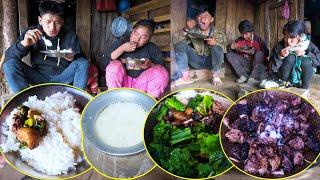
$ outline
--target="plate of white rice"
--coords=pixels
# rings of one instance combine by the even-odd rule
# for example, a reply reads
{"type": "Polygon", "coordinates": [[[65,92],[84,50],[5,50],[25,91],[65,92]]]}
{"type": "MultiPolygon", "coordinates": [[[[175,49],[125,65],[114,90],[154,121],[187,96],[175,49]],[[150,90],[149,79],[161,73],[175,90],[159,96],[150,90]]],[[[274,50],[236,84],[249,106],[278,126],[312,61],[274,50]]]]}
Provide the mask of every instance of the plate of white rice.
{"type": "Polygon", "coordinates": [[[21,92],[8,102],[2,111],[0,116],[1,130],[1,134],[0,145],[2,153],[10,164],[26,175],[38,178],[68,178],[79,174],[90,168],[87,162],[85,161],[81,147],[81,129],[80,118],[82,110],[86,104],[92,97],[85,92],[69,86],[57,84],[48,84],[33,87],[21,92]],[[17,107],[22,105],[27,106],[41,113],[47,122],[47,133],[36,148],[32,149],[19,147],[20,143],[17,139],[16,135],[12,132],[13,116],[17,111],[17,107]]]}

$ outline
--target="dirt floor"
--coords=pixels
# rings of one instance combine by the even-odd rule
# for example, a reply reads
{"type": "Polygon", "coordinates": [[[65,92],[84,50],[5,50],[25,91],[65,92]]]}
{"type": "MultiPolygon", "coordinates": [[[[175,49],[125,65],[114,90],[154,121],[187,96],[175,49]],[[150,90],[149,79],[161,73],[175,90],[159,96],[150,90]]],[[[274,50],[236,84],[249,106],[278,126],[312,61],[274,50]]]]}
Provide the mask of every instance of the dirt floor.
{"type": "MultiPolygon", "coordinates": [[[[27,177],[14,169],[11,166],[7,165],[7,166],[1,169],[0,170],[0,179],[15,180],[23,179],[24,180],[30,180],[34,178],[27,177]]],[[[142,180],[178,180],[178,178],[176,178],[167,174],[158,168],[155,168],[149,173],[143,177],[137,179],[142,180]]],[[[239,171],[235,168],[233,168],[227,172],[219,177],[215,178],[215,179],[220,180],[242,180],[255,179],[239,171]]],[[[311,168],[307,170],[303,173],[302,174],[290,179],[299,180],[320,179],[320,166],[316,166],[318,167],[311,168]]],[[[79,180],[98,180],[109,179],[104,177],[95,171],[94,170],[90,170],[84,174],[74,179],[79,180]]]]}
{"type": "MultiPolygon", "coordinates": [[[[212,89],[217,91],[229,97],[233,100],[234,100],[238,99],[238,95],[240,88],[239,84],[238,84],[234,81],[238,78],[234,75],[233,69],[232,71],[231,67],[227,64],[224,65],[225,69],[225,76],[226,77],[222,78],[223,84],[223,85],[218,86],[214,86],[209,82],[211,81],[203,81],[195,82],[191,84],[178,86],[174,87],[175,86],[171,86],[171,91],[182,90],[180,89],[189,88],[201,88],[212,89]]],[[[311,83],[309,100],[314,104],[316,108],[320,111],[320,74],[316,74],[312,77],[312,81],[311,83]]],[[[300,94],[303,92],[298,89],[293,92],[300,94]]]]}
{"type": "MultiPolygon", "coordinates": [[[[190,85],[185,85],[177,87],[172,87],[171,91],[173,91],[181,89],[194,87],[198,88],[202,88],[213,89],[218,91],[224,94],[229,97],[233,100],[237,100],[239,89],[239,85],[235,82],[236,78],[231,70],[227,67],[225,71],[225,78],[222,79],[223,83],[223,86],[212,86],[210,82],[208,81],[197,82],[190,85]]],[[[310,100],[320,111],[320,75],[315,75],[312,80],[310,91],[310,100]]],[[[33,178],[26,177],[22,174],[17,171],[9,165],[6,165],[4,168],[0,169],[0,179],[9,179],[7,180],[16,179],[22,179],[27,180],[33,178]]],[[[159,169],[160,168],[156,168],[145,176],[138,179],[145,180],[173,180],[178,179],[167,174],[159,169]]],[[[218,180],[222,180],[226,179],[231,180],[241,180],[254,179],[233,168],[228,172],[221,176],[216,178],[218,180]]],[[[298,176],[290,179],[304,180],[315,179],[320,179],[320,166],[315,166],[317,167],[311,168],[304,173],[298,176]]],[[[74,179],[83,180],[98,180],[107,179],[102,176],[93,170],[92,170],[74,179]]],[[[8,96],[1,96],[0,99],[6,98],[8,96]]]]}

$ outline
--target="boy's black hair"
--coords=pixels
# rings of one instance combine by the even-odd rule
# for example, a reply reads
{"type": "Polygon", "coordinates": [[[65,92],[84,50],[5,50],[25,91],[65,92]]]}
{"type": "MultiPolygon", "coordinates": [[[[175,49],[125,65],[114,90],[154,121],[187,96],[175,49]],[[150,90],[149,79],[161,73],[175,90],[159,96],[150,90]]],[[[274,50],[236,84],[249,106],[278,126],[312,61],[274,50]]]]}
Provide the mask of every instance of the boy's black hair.
{"type": "Polygon", "coordinates": [[[207,5],[203,4],[199,6],[197,12],[196,16],[198,16],[203,13],[206,12],[207,12],[213,17],[214,17],[214,13],[207,5]]]}
{"type": "Polygon", "coordinates": [[[284,28],[283,29],[283,34],[288,33],[289,37],[292,38],[297,37],[295,36],[300,35],[306,32],[306,28],[304,22],[295,20],[292,20],[285,24],[284,28]]]}
{"type": "Polygon", "coordinates": [[[254,31],[254,27],[252,23],[251,22],[247,20],[244,20],[240,22],[238,26],[238,29],[241,34],[249,32],[253,32],[254,31]]]}
{"type": "Polygon", "coordinates": [[[54,1],[46,0],[45,0],[41,2],[39,6],[39,10],[40,16],[41,16],[48,13],[59,16],[59,17],[64,18],[64,11],[63,6],[58,3],[54,1]]]}
{"type": "Polygon", "coordinates": [[[150,35],[153,34],[153,33],[155,29],[155,22],[153,20],[149,19],[143,19],[139,21],[134,25],[133,29],[138,28],[136,27],[142,26],[147,27],[149,29],[150,35]]]}

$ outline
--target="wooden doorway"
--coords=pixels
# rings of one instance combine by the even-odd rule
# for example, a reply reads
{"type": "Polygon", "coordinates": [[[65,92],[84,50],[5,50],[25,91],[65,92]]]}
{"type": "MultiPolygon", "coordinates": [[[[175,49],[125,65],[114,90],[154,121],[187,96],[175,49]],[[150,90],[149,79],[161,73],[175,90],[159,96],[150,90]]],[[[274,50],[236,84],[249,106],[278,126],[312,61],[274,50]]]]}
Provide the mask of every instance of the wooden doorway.
{"type": "Polygon", "coordinates": [[[320,47],[320,0],[305,0],[305,9],[304,7],[305,13],[304,12],[305,17],[304,20],[307,21],[309,21],[311,24],[311,38],[312,42],[318,46],[319,49],[320,47]]]}

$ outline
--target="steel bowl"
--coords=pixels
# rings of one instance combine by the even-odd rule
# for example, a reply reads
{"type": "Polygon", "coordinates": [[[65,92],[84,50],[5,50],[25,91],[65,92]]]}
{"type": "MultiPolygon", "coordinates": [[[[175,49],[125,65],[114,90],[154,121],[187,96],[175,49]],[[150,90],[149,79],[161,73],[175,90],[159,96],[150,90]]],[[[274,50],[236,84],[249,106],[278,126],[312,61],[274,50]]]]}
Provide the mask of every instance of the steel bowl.
{"type": "MultiPolygon", "coordinates": [[[[82,111],[85,106],[89,101],[93,97],[84,91],[68,85],[49,83],[51,84],[46,84],[34,86],[23,91],[18,94],[11,99],[9,101],[4,107],[1,112],[0,117],[0,122],[1,126],[10,115],[11,111],[21,105],[23,102],[27,101],[30,96],[36,95],[38,99],[45,99],[45,97],[49,96],[58,92],[66,92],[72,95],[76,100],[76,106],[82,111]]],[[[56,176],[50,176],[36,170],[31,166],[22,160],[18,152],[9,152],[7,153],[2,153],[5,157],[10,163],[13,166],[18,170],[24,174],[41,179],[62,179],[72,177],[77,175],[89,169],[90,165],[83,159],[83,161],[76,165],[76,170],[70,170],[67,174],[56,176]]],[[[0,128],[0,132],[1,136],[0,142],[6,139],[5,138],[2,133],[2,128],[0,128]]]]}
{"type": "Polygon", "coordinates": [[[85,138],[92,143],[93,147],[94,146],[103,152],[112,155],[119,156],[123,156],[136,154],[145,150],[143,143],[143,139],[141,139],[141,142],[136,145],[128,147],[123,148],[115,147],[108,145],[102,142],[96,135],[94,126],[98,115],[104,109],[108,106],[115,103],[120,102],[128,102],[135,103],[139,105],[148,113],[156,102],[156,100],[150,96],[137,90],[131,89],[127,89],[116,89],[108,91],[99,95],[93,100],[88,104],[83,113],[82,118],[82,128],[85,138]]]}
{"type": "Polygon", "coordinates": [[[117,17],[112,21],[111,30],[112,35],[116,37],[120,37],[125,35],[129,35],[133,29],[133,25],[132,22],[125,18],[121,16],[117,17]]]}

